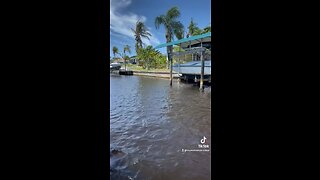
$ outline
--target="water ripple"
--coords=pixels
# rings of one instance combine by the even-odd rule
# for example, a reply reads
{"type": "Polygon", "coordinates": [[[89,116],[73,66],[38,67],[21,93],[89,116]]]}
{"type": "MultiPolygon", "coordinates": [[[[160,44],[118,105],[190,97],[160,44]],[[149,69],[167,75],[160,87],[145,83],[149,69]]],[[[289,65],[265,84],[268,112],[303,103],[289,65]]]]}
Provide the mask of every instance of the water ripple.
{"type": "Polygon", "coordinates": [[[112,76],[110,80],[110,147],[113,149],[119,149],[125,154],[120,157],[110,156],[110,175],[111,179],[172,179],[173,176],[177,179],[210,179],[210,168],[208,168],[210,152],[206,154],[200,153],[181,153],[182,148],[195,148],[204,135],[211,140],[211,89],[207,88],[204,93],[200,93],[197,87],[187,84],[175,84],[170,88],[168,80],[130,76],[112,76]]]}

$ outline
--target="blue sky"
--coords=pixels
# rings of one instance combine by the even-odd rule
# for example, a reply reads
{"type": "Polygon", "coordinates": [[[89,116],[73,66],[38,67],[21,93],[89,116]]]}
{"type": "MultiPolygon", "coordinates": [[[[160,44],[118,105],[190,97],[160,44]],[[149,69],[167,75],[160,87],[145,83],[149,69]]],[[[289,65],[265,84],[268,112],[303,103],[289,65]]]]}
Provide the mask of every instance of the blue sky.
{"type": "MultiPolygon", "coordinates": [[[[135,55],[135,43],[134,36],[130,28],[134,29],[136,21],[139,19],[145,23],[152,35],[151,40],[143,39],[144,44],[155,46],[166,42],[165,37],[165,31],[163,27],[160,27],[160,29],[156,29],[154,24],[155,18],[160,15],[165,14],[170,7],[176,6],[179,8],[181,15],[179,19],[181,23],[185,26],[186,31],[192,17],[195,23],[196,21],[198,28],[203,28],[211,23],[211,0],[110,0],[110,54],[113,58],[112,47],[115,46],[122,52],[124,45],[128,44],[131,48],[131,52],[130,56],[135,55]]],[[[166,48],[161,48],[159,52],[166,53],[166,48]]]]}

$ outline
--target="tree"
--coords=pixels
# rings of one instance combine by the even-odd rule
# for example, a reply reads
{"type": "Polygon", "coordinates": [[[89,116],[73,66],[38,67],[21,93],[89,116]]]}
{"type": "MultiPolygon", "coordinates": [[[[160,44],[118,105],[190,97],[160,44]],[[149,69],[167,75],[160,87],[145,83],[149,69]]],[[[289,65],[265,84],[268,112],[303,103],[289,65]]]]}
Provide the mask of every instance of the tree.
{"type": "MultiPolygon", "coordinates": [[[[176,20],[180,17],[180,12],[178,8],[179,7],[173,7],[167,11],[165,15],[161,15],[155,18],[155,25],[156,29],[159,29],[160,25],[163,25],[165,29],[166,33],[165,35],[166,39],[166,43],[167,43],[171,42],[174,38],[174,34],[178,39],[182,37],[181,33],[181,31],[183,35],[184,29],[183,31],[184,27],[183,25],[180,21],[176,20]]],[[[172,54],[172,46],[167,46],[167,48],[168,58],[171,59],[170,54],[172,54]]],[[[169,68],[169,63],[167,62],[168,70],[169,68]]]]}
{"type": "Polygon", "coordinates": [[[202,34],[202,30],[198,27],[197,28],[197,24],[193,21],[192,17],[189,25],[188,28],[188,34],[189,36],[193,36],[202,34]]]}
{"type": "MultiPolygon", "coordinates": [[[[123,58],[125,62],[130,60],[130,57],[126,55],[123,57],[123,58]]],[[[126,68],[126,67],[125,66],[125,68],[126,68]]]]}
{"type": "Polygon", "coordinates": [[[192,36],[194,36],[198,35],[203,34],[203,32],[200,28],[196,28],[193,33],[192,36]]]}
{"type": "Polygon", "coordinates": [[[112,49],[114,56],[115,59],[115,55],[119,53],[118,50],[118,48],[114,46],[113,47],[112,49]]]}
{"type": "Polygon", "coordinates": [[[196,28],[196,23],[194,23],[192,18],[191,17],[191,21],[188,27],[188,32],[189,36],[192,36],[196,28]]]}
{"type": "Polygon", "coordinates": [[[180,29],[175,30],[175,34],[178,40],[185,38],[184,37],[184,28],[180,29]]]}
{"type": "Polygon", "coordinates": [[[211,32],[211,24],[209,25],[203,29],[203,33],[206,33],[211,32]]]}
{"type": "Polygon", "coordinates": [[[149,36],[152,36],[145,25],[144,24],[144,23],[138,20],[136,23],[136,25],[135,29],[130,28],[133,32],[135,37],[136,45],[135,43],[136,53],[138,53],[139,48],[140,48],[144,47],[142,46],[143,42],[142,41],[142,37],[145,38],[149,39],[149,36]]]}
{"type": "Polygon", "coordinates": [[[154,61],[161,55],[159,51],[155,50],[152,46],[148,46],[145,48],[140,48],[138,53],[137,56],[139,59],[143,59],[144,61],[144,68],[148,69],[149,70],[152,63],[154,61]]]}
{"type": "Polygon", "coordinates": [[[126,69],[126,60],[127,60],[126,56],[126,52],[129,52],[127,53],[131,54],[130,46],[129,45],[125,45],[123,51],[123,56],[125,67],[125,71],[126,69]]]}
{"type": "Polygon", "coordinates": [[[124,52],[123,50],[124,54],[127,52],[130,54],[131,54],[130,46],[129,45],[125,45],[124,48],[124,52]]]}

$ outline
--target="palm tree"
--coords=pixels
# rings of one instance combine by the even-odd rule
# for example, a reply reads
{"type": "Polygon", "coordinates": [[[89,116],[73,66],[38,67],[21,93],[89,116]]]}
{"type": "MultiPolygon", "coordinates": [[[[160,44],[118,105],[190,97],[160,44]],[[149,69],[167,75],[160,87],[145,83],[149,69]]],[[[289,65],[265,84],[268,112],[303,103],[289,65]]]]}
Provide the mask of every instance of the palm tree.
{"type": "Polygon", "coordinates": [[[124,54],[127,52],[130,54],[131,54],[130,46],[129,45],[125,45],[124,48],[124,52],[123,50],[124,54]]]}
{"type": "Polygon", "coordinates": [[[192,36],[192,35],[194,32],[196,27],[196,23],[194,23],[192,18],[191,17],[191,21],[188,27],[188,35],[191,36],[192,36]]]}
{"type": "Polygon", "coordinates": [[[188,35],[191,36],[198,35],[202,33],[201,29],[198,27],[197,26],[197,25],[193,20],[191,17],[191,21],[188,27],[188,35]]]}
{"type": "Polygon", "coordinates": [[[113,47],[112,49],[114,56],[115,59],[115,55],[118,54],[118,48],[114,46],[113,47]]]}
{"type": "MultiPolygon", "coordinates": [[[[176,19],[180,17],[180,12],[178,8],[179,7],[173,7],[167,11],[165,15],[161,15],[155,18],[155,25],[156,29],[159,29],[160,25],[163,25],[165,29],[166,33],[165,35],[166,39],[166,43],[167,43],[171,42],[174,38],[174,36],[175,34],[178,39],[178,37],[181,38],[181,32],[183,32],[184,27],[182,23],[176,19]]],[[[167,46],[168,59],[170,60],[172,59],[170,55],[172,54],[172,46],[167,46]]],[[[169,69],[169,65],[167,61],[168,70],[169,69]]]]}
{"type": "Polygon", "coordinates": [[[125,53],[128,52],[130,55],[131,53],[130,46],[129,45],[125,45],[124,48],[123,52],[123,56],[125,67],[125,71],[126,69],[126,58],[127,60],[126,55],[125,53]]]}
{"type": "Polygon", "coordinates": [[[126,69],[126,61],[129,61],[130,59],[130,57],[126,55],[123,57],[125,64],[125,71],[126,69]]]}
{"type": "Polygon", "coordinates": [[[136,42],[135,46],[136,50],[136,53],[138,53],[139,48],[142,48],[142,43],[143,45],[142,38],[142,37],[145,38],[149,39],[149,36],[152,36],[145,25],[144,24],[144,23],[138,20],[136,23],[136,25],[135,30],[131,28],[132,32],[133,31],[135,38],[136,42]]]}

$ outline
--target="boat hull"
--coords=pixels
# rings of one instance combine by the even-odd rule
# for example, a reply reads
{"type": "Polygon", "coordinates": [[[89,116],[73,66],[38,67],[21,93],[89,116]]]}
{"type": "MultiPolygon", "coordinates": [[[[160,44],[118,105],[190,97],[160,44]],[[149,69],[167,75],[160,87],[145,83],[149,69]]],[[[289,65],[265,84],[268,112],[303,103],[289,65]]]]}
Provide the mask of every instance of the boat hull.
{"type": "MultiPolygon", "coordinates": [[[[180,74],[189,75],[200,75],[201,73],[201,61],[192,61],[187,63],[178,65],[178,64],[173,65],[173,71],[174,71],[180,74]]],[[[211,61],[205,61],[204,74],[205,75],[211,75],[211,61]]]]}

